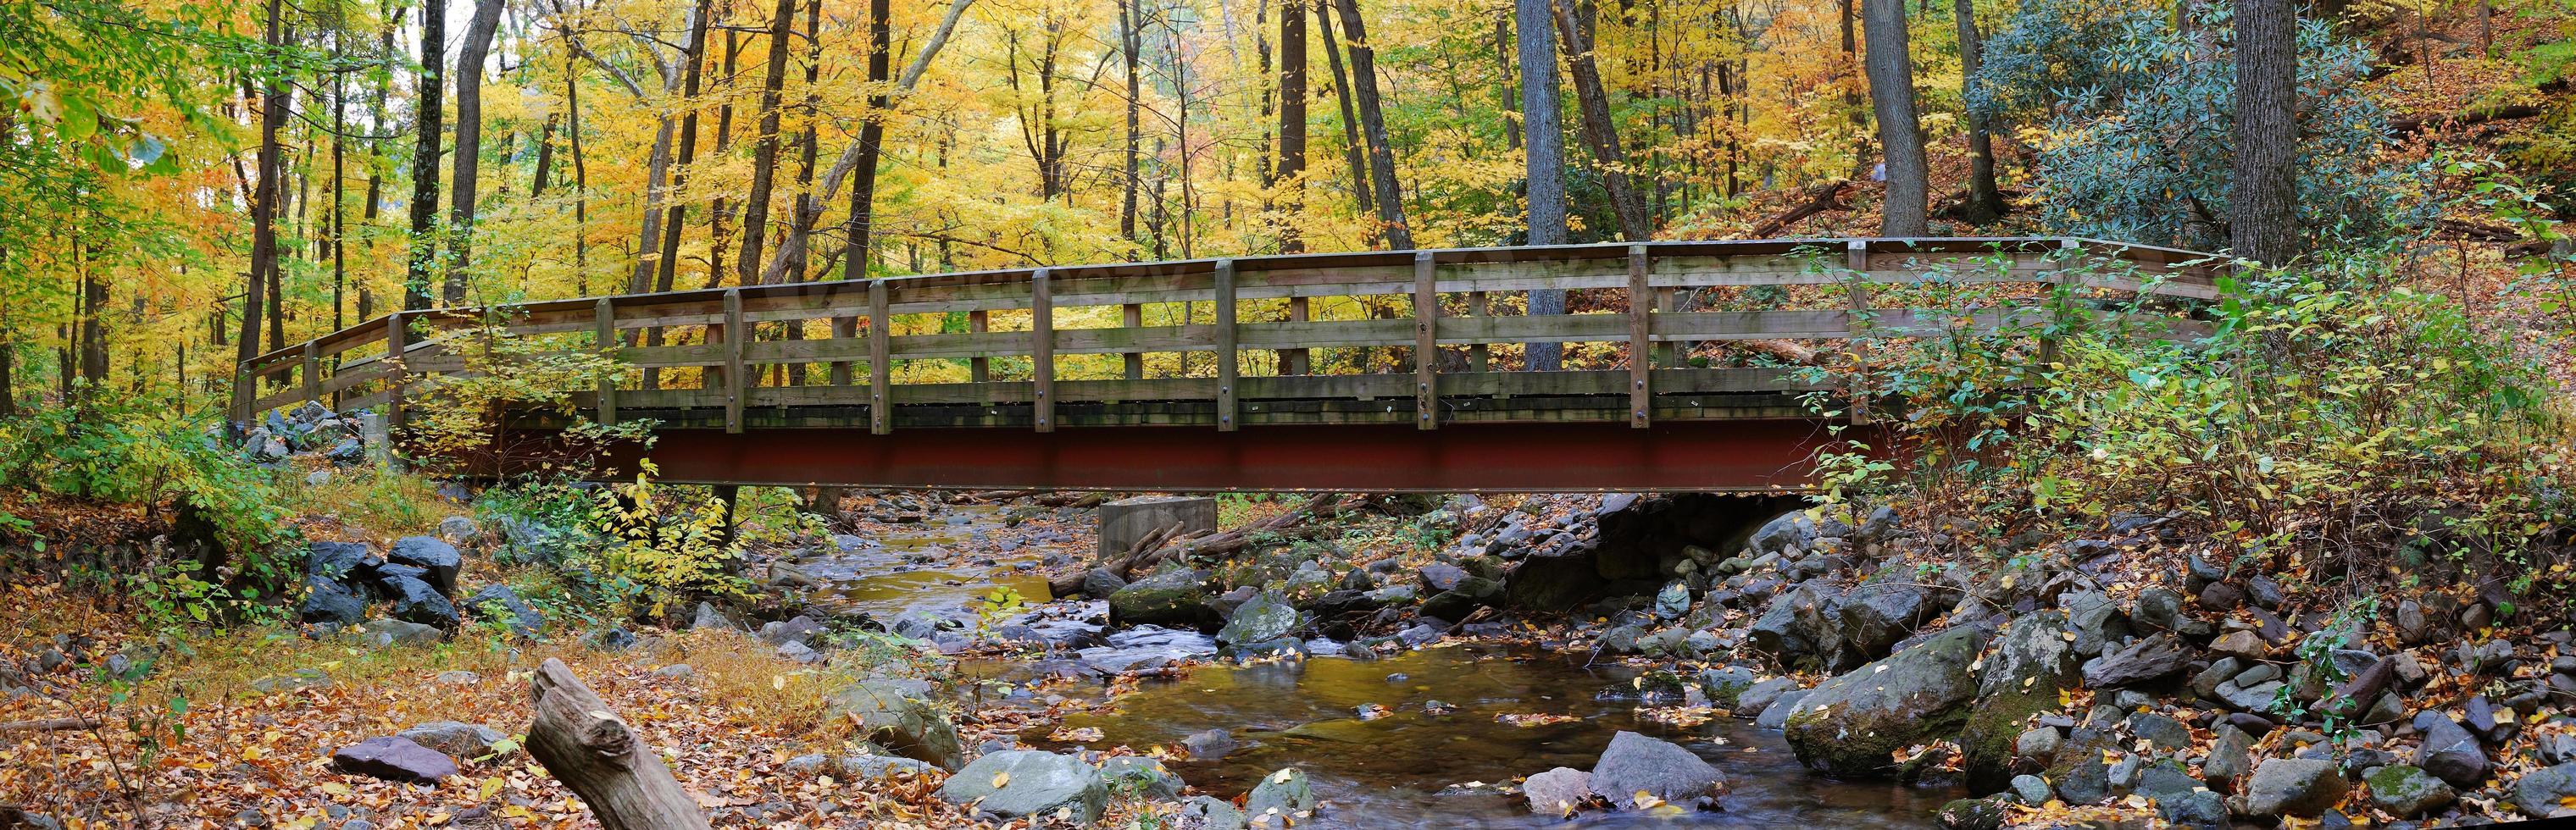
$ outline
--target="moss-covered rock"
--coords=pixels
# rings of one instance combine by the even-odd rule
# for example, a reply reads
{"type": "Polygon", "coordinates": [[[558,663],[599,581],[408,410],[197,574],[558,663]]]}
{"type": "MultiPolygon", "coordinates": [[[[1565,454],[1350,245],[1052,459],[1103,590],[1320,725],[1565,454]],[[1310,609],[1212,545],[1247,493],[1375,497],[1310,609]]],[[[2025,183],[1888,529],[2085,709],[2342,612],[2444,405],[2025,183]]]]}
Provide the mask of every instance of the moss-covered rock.
{"type": "Polygon", "coordinates": [[[2066,624],[2065,614],[2052,610],[2019,618],[2003,631],[1997,648],[1984,658],[1977,706],[1964,724],[1959,740],[1962,751],[1962,766],[1971,792],[1992,792],[2006,787],[2014,775],[2032,770],[2015,768],[2015,741],[2028,727],[2028,717],[2060,708],[2059,692],[2076,684],[2076,657],[2063,635],[2066,624]]]}
{"type": "Polygon", "coordinates": [[[1212,626],[1223,622],[1223,617],[1212,603],[1202,585],[1204,573],[1183,569],[1160,573],[1135,581],[1108,596],[1112,624],[1119,626],[1146,624],[1190,626],[1212,626]]]}
{"type": "Polygon", "coordinates": [[[1886,658],[1863,666],[1818,686],[1786,721],[1785,736],[1800,761],[1812,769],[1844,778],[1884,777],[1896,772],[1894,753],[1909,746],[1955,735],[1966,721],[1978,691],[1974,667],[1982,644],[1982,632],[1972,628],[1946,632],[1886,658]]]}

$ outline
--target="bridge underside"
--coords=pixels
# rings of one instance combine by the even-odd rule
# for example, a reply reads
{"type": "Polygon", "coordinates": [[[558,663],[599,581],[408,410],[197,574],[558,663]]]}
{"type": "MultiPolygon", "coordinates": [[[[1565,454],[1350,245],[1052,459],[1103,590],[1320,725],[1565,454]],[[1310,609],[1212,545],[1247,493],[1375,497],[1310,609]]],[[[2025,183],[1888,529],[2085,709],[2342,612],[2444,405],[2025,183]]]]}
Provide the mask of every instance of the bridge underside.
{"type": "MultiPolygon", "coordinates": [[[[665,481],[684,483],[979,489],[1082,489],[1136,491],[1555,492],[1593,491],[1754,492],[1803,489],[1811,484],[1813,452],[1836,438],[1818,418],[1678,421],[1634,429],[1623,422],[1463,423],[1425,431],[1401,424],[1270,425],[1230,432],[1183,426],[1107,426],[1070,428],[1050,433],[988,428],[919,428],[877,435],[864,428],[765,429],[735,433],[703,428],[662,428],[650,456],[665,481]]],[[[612,458],[612,471],[630,473],[633,453],[612,458]]]]}

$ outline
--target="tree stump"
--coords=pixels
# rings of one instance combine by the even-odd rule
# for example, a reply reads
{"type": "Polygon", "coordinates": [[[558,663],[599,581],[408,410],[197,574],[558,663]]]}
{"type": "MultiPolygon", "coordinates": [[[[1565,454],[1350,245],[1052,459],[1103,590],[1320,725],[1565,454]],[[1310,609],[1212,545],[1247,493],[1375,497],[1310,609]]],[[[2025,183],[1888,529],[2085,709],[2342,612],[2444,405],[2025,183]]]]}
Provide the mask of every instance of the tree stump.
{"type": "Polygon", "coordinates": [[[662,830],[666,828],[709,828],[708,820],[695,799],[666,768],[656,751],[610,711],[605,703],[559,660],[548,658],[531,679],[535,716],[527,734],[527,750],[542,766],[584,800],[607,830],[662,830]]]}

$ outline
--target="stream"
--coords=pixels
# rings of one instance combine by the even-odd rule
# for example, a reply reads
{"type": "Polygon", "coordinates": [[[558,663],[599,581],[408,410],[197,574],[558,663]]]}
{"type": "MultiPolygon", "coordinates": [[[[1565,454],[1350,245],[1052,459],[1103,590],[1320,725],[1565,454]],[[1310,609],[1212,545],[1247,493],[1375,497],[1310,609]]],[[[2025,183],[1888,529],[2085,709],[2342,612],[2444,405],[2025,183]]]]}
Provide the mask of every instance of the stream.
{"type": "MultiPolygon", "coordinates": [[[[1149,680],[1106,713],[1071,713],[1061,727],[1100,729],[1102,740],[1079,744],[1051,741],[1052,727],[1021,735],[1024,744],[1057,751],[1115,746],[1179,745],[1186,736],[1212,729],[1228,730],[1239,747],[1215,760],[1168,762],[1172,770],[1203,791],[1227,798],[1247,791],[1270,771],[1293,766],[1305,771],[1325,805],[1304,827],[1618,827],[1671,826],[1913,828],[1933,826],[1932,812],[1963,791],[1832,780],[1806,772],[1777,733],[1731,717],[1684,729],[1640,719],[1636,699],[1623,695],[1640,670],[1612,663],[1592,665],[1585,654],[1472,644],[1414,650],[1372,661],[1327,656],[1245,666],[1212,662],[1177,680],[1149,680]],[[1637,731],[1683,745],[1723,770],[1731,787],[1718,812],[1585,812],[1570,820],[1532,815],[1521,796],[1501,789],[1518,778],[1560,766],[1589,769],[1618,730],[1637,731]],[[1567,715],[1573,719],[1529,727],[1503,721],[1502,715],[1567,715]],[[1360,709],[1371,704],[1386,711],[1363,719],[1360,709]],[[1435,700],[1455,709],[1426,712],[1435,700]]],[[[806,561],[799,566],[827,583],[821,603],[890,619],[921,612],[958,618],[996,585],[1007,585],[1035,602],[1046,597],[1044,580],[1018,563],[1040,558],[1036,546],[936,568],[920,561],[925,550],[958,545],[998,527],[994,513],[970,507],[957,511],[969,520],[903,526],[870,545],[806,561]]],[[[1178,640],[1214,647],[1198,635],[1145,628],[1111,633],[1109,644],[1083,651],[1084,662],[1120,663],[1178,640]]],[[[973,677],[1027,679],[1032,667],[971,659],[960,668],[973,677]]],[[[1059,693],[1071,696],[1102,694],[1105,687],[1094,680],[1059,693]]]]}

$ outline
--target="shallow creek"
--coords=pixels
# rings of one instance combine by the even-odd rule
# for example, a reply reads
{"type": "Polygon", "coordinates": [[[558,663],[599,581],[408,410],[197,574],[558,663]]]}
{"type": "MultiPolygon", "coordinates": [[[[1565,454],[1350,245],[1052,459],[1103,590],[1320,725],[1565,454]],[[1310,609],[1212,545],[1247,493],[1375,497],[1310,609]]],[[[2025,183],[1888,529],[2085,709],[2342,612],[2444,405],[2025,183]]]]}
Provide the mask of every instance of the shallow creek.
{"type": "MultiPolygon", "coordinates": [[[[1103,740],[1078,745],[1047,740],[1051,729],[1032,730],[1022,741],[1049,749],[1176,745],[1192,733],[1225,728],[1240,746],[1217,760],[1172,762],[1171,767],[1192,785],[1220,797],[1240,796],[1271,771],[1292,766],[1306,771],[1326,805],[1305,827],[1600,827],[1701,826],[1846,828],[1932,827],[1931,812],[1961,791],[1835,781],[1806,773],[1777,733],[1732,718],[1681,729],[1638,719],[1636,700],[1622,697],[1638,670],[1618,665],[1592,665],[1580,654],[1465,644],[1407,652],[1376,661],[1330,657],[1248,666],[1214,663],[1194,669],[1182,680],[1150,680],[1106,713],[1069,715],[1061,725],[1101,729],[1103,740]],[[1678,742],[1724,770],[1732,787],[1721,811],[1656,815],[1589,812],[1570,821],[1530,815],[1523,800],[1498,789],[1515,778],[1561,766],[1588,769],[1620,729],[1678,742]],[[1571,721],[1523,727],[1500,720],[1505,715],[1571,715],[1571,721]],[[1388,713],[1363,720],[1358,710],[1374,703],[1388,713]],[[1441,715],[1424,711],[1433,700],[1456,708],[1441,715]]],[[[968,507],[799,564],[828,585],[818,598],[827,605],[891,620],[920,611],[957,618],[996,585],[1008,585],[1034,602],[1046,599],[1044,579],[1016,567],[1043,554],[1033,545],[960,565],[931,548],[954,549],[1000,526],[992,510],[968,507]]],[[[960,667],[968,675],[1025,677],[1028,667],[977,660],[960,667]]],[[[1102,692],[1093,684],[1061,692],[1077,696],[1102,692]]]]}

